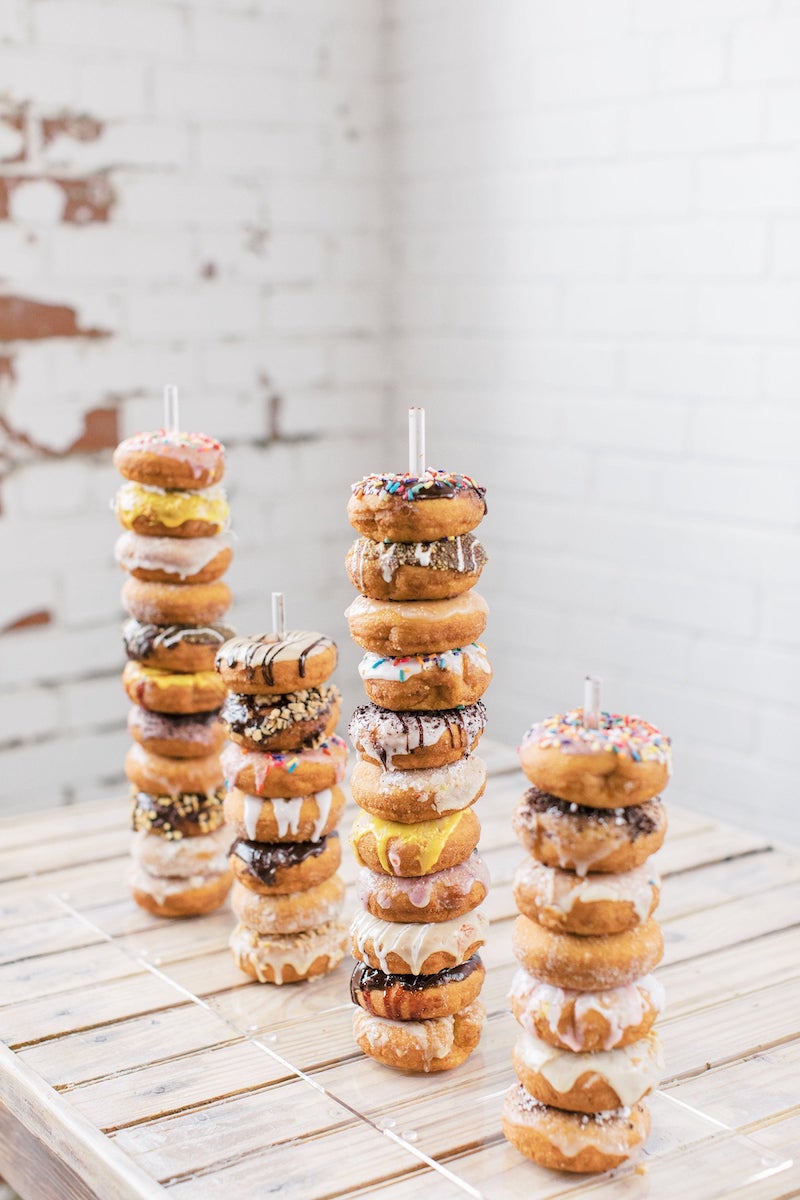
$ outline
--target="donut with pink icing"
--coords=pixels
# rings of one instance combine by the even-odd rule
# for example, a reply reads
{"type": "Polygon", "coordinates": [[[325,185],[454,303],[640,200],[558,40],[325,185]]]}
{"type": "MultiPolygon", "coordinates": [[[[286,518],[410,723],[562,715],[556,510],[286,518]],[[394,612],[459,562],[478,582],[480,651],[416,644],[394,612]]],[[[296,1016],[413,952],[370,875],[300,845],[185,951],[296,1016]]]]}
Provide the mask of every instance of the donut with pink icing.
{"type": "Polygon", "coordinates": [[[489,873],[485,864],[476,852],[464,861],[452,867],[419,877],[404,878],[362,868],[356,878],[356,891],[362,906],[374,916],[385,920],[409,923],[441,922],[460,917],[476,908],[487,895],[489,884],[489,873]]]}
{"type": "Polygon", "coordinates": [[[225,467],[225,450],[221,443],[202,433],[175,432],[161,429],[155,431],[138,433],[122,441],[114,451],[113,464],[123,477],[136,483],[167,489],[197,490],[213,486],[223,478],[225,467]]]}
{"type": "Polygon", "coordinates": [[[591,991],[563,988],[545,982],[519,967],[512,980],[510,997],[513,1015],[526,1032],[555,1046],[574,1052],[610,1050],[627,1045],[647,1035],[664,1008],[664,989],[656,977],[650,973],[629,983],[605,990],[591,991]]]}
{"type": "Polygon", "coordinates": [[[576,1173],[595,1173],[608,1171],[620,1165],[638,1152],[648,1137],[650,1129],[650,1115],[646,1103],[639,1102],[630,1108],[623,1108],[590,1115],[579,1112],[569,1112],[540,1103],[520,1085],[514,1084],[506,1094],[503,1107],[502,1126],[504,1135],[519,1152],[542,1167],[576,1173]]]}
{"type": "Polygon", "coordinates": [[[518,867],[513,880],[513,893],[518,910],[545,927],[556,931],[575,934],[598,934],[623,932],[646,920],[656,908],[660,893],[660,879],[655,869],[646,864],[620,874],[597,874],[585,876],[544,865],[529,857],[518,867]]]}
{"type": "Polygon", "coordinates": [[[169,714],[153,712],[135,703],[129,711],[127,727],[133,739],[150,752],[172,758],[196,758],[219,753],[224,742],[225,732],[216,712],[181,714],[169,714]]]}
{"type": "Polygon", "coordinates": [[[348,751],[346,742],[335,734],[312,746],[301,750],[268,752],[247,749],[234,742],[228,743],[221,755],[221,765],[227,785],[256,796],[289,798],[301,796],[331,788],[340,783],[344,777],[348,751]]]}

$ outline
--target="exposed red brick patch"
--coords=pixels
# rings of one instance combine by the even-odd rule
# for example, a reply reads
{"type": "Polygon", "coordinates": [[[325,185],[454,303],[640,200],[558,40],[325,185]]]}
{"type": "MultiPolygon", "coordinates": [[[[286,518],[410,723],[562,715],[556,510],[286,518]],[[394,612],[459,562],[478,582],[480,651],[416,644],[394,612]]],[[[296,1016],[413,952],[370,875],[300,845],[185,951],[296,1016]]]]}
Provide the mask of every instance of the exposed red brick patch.
{"type": "Polygon", "coordinates": [[[14,357],[10,355],[0,355],[0,384],[4,381],[9,382],[14,382],[16,378],[14,363],[14,357]]]}
{"type": "Polygon", "coordinates": [[[218,273],[218,266],[213,262],[209,261],[202,265],[200,272],[202,278],[209,279],[213,279],[217,277],[218,273]]]}
{"type": "Polygon", "coordinates": [[[109,221],[116,197],[106,174],[101,172],[86,177],[70,178],[55,175],[0,177],[0,220],[10,220],[13,191],[27,184],[44,181],[52,184],[61,190],[64,200],[64,205],[60,218],[61,222],[75,224],[104,223],[109,221]]]}
{"type": "Polygon", "coordinates": [[[82,434],[69,448],[67,453],[92,452],[115,447],[120,441],[117,410],[113,408],[96,408],[87,411],[84,415],[84,428],[82,434]]]}
{"type": "Polygon", "coordinates": [[[11,164],[25,161],[28,152],[25,110],[22,106],[0,115],[0,123],[20,135],[19,151],[10,153],[0,156],[0,161],[6,164],[11,164]]]}
{"type": "Polygon", "coordinates": [[[12,622],[0,628],[0,635],[2,635],[25,628],[50,624],[53,620],[53,614],[49,610],[41,609],[23,615],[12,622]]]}
{"type": "Polygon", "coordinates": [[[19,296],[0,296],[0,341],[35,340],[56,337],[77,337],[96,338],[110,336],[110,331],[97,328],[85,328],[80,325],[75,309],[65,305],[48,304],[19,296]]]}
{"type": "Polygon", "coordinates": [[[42,141],[44,145],[48,145],[59,136],[66,136],[81,142],[97,141],[104,131],[103,123],[85,114],[80,114],[72,112],[66,112],[57,117],[43,118],[41,122],[42,141]]]}

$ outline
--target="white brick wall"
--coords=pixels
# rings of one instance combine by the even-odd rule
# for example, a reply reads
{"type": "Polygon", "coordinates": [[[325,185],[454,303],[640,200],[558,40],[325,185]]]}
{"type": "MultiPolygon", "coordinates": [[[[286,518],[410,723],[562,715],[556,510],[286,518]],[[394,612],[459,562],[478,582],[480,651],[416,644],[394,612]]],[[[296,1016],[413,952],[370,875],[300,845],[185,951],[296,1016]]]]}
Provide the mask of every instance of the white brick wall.
{"type": "MultiPolygon", "coordinates": [[[[602,674],[608,706],[644,712],[676,737],[676,799],[795,840],[793,770],[800,716],[798,412],[800,287],[800,16],[791,0],[187,0],[18,0],[0,7],[4,104],[0,109],[0,179],[34,178],[9,196],[14,221],[0,220],[1,292],[74,308],[75,334],[0,347],[13,362],[0,407],[11,427],[62,453],[80,437],[87,409],[116,409],[121,434],[156,423],[160,383],[176,378],[196,425],[227,439],[238,548],[231,577],[240,629],[264,625],[266,592],[282,586],[294,620],[326,627],[341,641],[347,710],[360,693],[341,614],[349,595],[341,560],[350,535],[343,516],[349,481],[378,466],[403,466],[405,406],[427,405],[431,462],[470,471],[489,485],[487,595],[493,607],[487,638],[497,671],[490,697],[493,735],[514,743],[532,718],[579,700],[586,670],[602,674]],[[92,180],[113,190],[108,220],[63,220],[64,180],[92,180]],[[101,122],[95,139],[40,125],[67,113],[101,122]],[[282,396],[281,440],[264,448],[268,397],[282,396]],[[93,324],[110,336],[81,336],[93,324]]],[[[0,558],[17,566],[2,594],[1,625],[41,609],[53,621],[0,638],[5,803],[20,806],[94,795],[119,784],[124,702],[115,680],[120,665],[109,451],[45,459],[16,442],[13,473],[1,485],[0,558]]]]}
{"type": "Polygon", "coordinates": [[[501,0],[496,4],[440,1],[392,5],[389,37],[391,190],[395,220],[391,329],[398,401],[427,405],[432,460],[472,471],[490,487],[485,537],[492,558],[483,584],[493,610],[487,636],[497,675],[489,697],[493,734],[515,742],[533,718],[581,699],[581,676],[589,670],[602,674],[608,706],[642,712],[673,733],[676,745],[675,799],[797,841],[794,765],[800,734],[800,574],[797,392],[800,385],[800,252],[796,213],[800,199],[800,43],[797,5],[761,0],[619,0],[501,0]]]}

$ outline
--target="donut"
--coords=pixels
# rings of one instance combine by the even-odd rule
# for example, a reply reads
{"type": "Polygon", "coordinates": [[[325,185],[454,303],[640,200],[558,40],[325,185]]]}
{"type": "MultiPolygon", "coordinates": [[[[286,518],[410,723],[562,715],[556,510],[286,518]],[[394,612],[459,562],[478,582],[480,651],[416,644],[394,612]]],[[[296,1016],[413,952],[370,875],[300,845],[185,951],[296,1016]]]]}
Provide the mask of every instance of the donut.
{"type": "Polygon", "coordinates": [[[467,533],[479,524],[486,512],[485,489],[474,482],[469,476],[427,469],[421,476],[406,474],[372,474],[353,484],[347,510],[348,519],[357,532],[374,541],[407,542],[434,541],[467,533]]]}
{"type": "Polygon", "coordinates": [[[230,835],[223,825],[213,832],[189,838],[171,839],[143,830],[133,835],[131,849],[132,860],[144,870],[153,875],[175,878],[188,878],[198,875],[221,875],[229,871],[228,850],[230,835]]]}
{"type": "Polygon", "coordinates": [[[129,660],[122,673],[122,682],[129,699],[136,704],[155,712],[184,714],[207,713],[219,708],[225,696],[225,687],[215,672],[174,673],[144,666],[129,660]]]}
{"type": "Polygon", "coordinates": [[[619,987],[651,972],[663,956],[663,936],[658,923],[652,918],[630,930],[616,934],[582,935],[555,933],[520,914],[513,927],[512,946],[514,955],[525,969],[542,981],[561,988],[594,991],[619,987]]]}
{"type": "Polygon", "coordinates": [[[464,1009],[452,1015],[421,1021],[397,1021],[375,1016],[358,1007],[354,1010],[353,1027],[355,1040],[365,1054],[390,1067],[418,1073],[429,1073],[448,1070],[460,1065],[478,1045],[486,1012],[479,1000],[475,1000],[464,1009]]]}
{"type": "Polygon", "coordinates": [[[667,823],[665,808],[659,798],[654,798],[641,805],[627,806],[612,810],[591,808],[563,801],[532,786],[524,795],[514,810],[511,826],[525,848],[533,857],[549,866],[573,871],[582,876],[590,872],[607,873],[627,872],[639,866],[663,844],[667,823]]]}
{"type": "Polygon", "coordinates": [[[435,819],[472,806],[484,792],[487,776],[486,763],[477,756],[469,756],[442,767],[399,771],[385,771],[371,763],[361,761],[356,764],[350,779],[351,792],[354,800],[362,809],[374,816],[405,823],[435,819]]]}
{"type": "Polygon", "coordinates": [[[336,827],[345,805],[345,796],[340,787],[336,786],[312,795],[290,798],[275,798],[265,799],[245,793],[236,788],[230,788],[224,800],[225,819],[232,825],[235,836],[258,842],[273,842],[280,841],[295,842],[318,841],[336,827]]]}
{"type": "Polygon", "coordinates": [[[540,1103],[571,1111],[593,1113],[634,1105],[657,1085],[663,1073],[664,1065],[660,1039],[655,1031],[636,1041],[617,1049],[577,1053],[554,1046],[521,1030],[514,1047],[513,1064],[520,1083],[540,1103]]]}
{"type": "Polygon", "coordinates": [[[313,687],[283,695],[269,694],[260,696],[229,693],[222,706],[221,716],[230,739],[245,748],[273,752],[300,749],[314,744],[333,733],[339,717],[341,694],[335,685],[327,684],[319,688],[313,687]]]}
{"type": "Polygon", "coordinates": [[[582,991],[555,987],[542,981],[521,968],[513,976],[510,994],[512,1010],[517,1021],[526,1032],[551,1044],[574,1052],[608,1050],[627,1045],[646,1035],[664,1008],[664,988],[654,975],[646,975],[619,987],[598,991],[582,991]]]}
{"type": "Polygon", "coordinates": [[[471,809],[464,809],[448,816],[426,821],[407,823],[393,822],[361,812],[352,826],[350,839],[358,864],[379,872],[404,877],[424,876],[461,863],[470,856],[477,846],[480,834],[480,823],[471,809]]]}
{"type": "Polygon", "coordinates": [[[393,712],[371,703],[356,707],[349,725],[351,742],[362,758],[390,770],[394,768],[402,770],[440,767],[456,761],[475,750],[486,726],[486,710],[481,700],[468,706],[439,711],[393,712]]]}
{"type": "Polygon", "coordinates": [[[225,536],[201,538],[146,537],[130,531],[121,534],[115,545],[114,552],[116,562],[131,575],[143,581],[167,583],[206,583],[218,579],[225,573],[232,559],[232,550],[225,536]]]}
{"type": "Polygon", "coordinates": [[[251,891],[264,895],[275,895],[303,891],[322,883],[337,871],[341,861],[341,845],[338,832],[334,831],[314,842],[261,843],[241,838],[236,839],[230,849],[230,865],[237,880],[251,891]]]}
{"type": "Polygon", "coordinates": [[[351,581],[361,594],[377,600],[401,601],[446,599],[461,594],[476,584],[488,559],[485,549],[474,535],[468,533],[431,542],[379,542],[363,537],[357,539],[346,554],[346,568],[351,581]]]}
{"type": "Polygon", "coordinates": [[[127,726],[129,733],[142,747],[152,753],[172,758],[196,758],[219,753],[224,742],[225,732],[216,712],[192,714],[163,714],[150,711],[134,704],[129,711],[127,726]]]}
{"type": "Polygon", "coordinates": [[[350,925],[351,949],[354,958],[387,974],[420,975],[434,974],[445,969],[463,964],[477,952],[485,940],[488,922],[481,910],[475,910],[465,916],[438,923],[396,923],[377,918],[364,909],[355,915],[350,925]]]}
{"type": "Polygon", "coordinates": [[[221,788],[223,781],[223,773],[218,754],[202,757],[173,759],[149,752],[135,742],[127,752],[124,767],[127,777],[137,790],[174,798],[184,793],[212,794],[221,788]]]}
{"type": "Polygon", "coordinates": [[[168,489],[205,489],[219,482],[223,478],[225,467],[225,452],[222,444],[202,433],[175,432],[161,429],[155,431],[138,433],[122,441],[114,451],[113,462],[120,475],[135,482],[168,489]]]}
{"type": "Polygon", "coordinates": [[[131,578],[124,583],[122,590],[123,605],[131,616],[142,622],[151,622],[158,625],[178,624],[199,626],[221,621],[233,601],[230,588],[222,581],[198,584],[152,583],[131,578]]]}
{"type": "Polygon", "coordinates": [[[221,756],[221,763],[226,783],[250,794],[263,797],[291,798],[321,791],[341,782],[344,776],[348,747],[342,738],[332,735],[313,747],[296,751],[270,753],[245,749],[233,742],[227,745],[221,756]]]}
{"type": "Polygon", "coordinates": [[[527,777],[538,788],[566,800],[591,807],[610,808],[641,804],[657,795],[667,783],[671,767],[671,742],[657,728],[638,717],[600,712],[599,728],[586,728],[582,709],[574,709],[533,725],[526,733],[519,748],[520,762],[527,777]]]}
{"type": "Polygon", "coordinates": [[[618,1166],[635,1153],[647,1139],[650,1129],[650,1116],[646,1103],[640,1102],[631,1108],[590,1115],[568,1112],[540,1104],[520,1085],[513,1085],[506,1094],[503,1107],[502,1126],[505,1137],[524,1156],[545,1168],[580,1173],[605,1172],[618,1166]]]}
{"type": "Polygon", "coordinates": [[[476,642],[486,627],[488,608],[486,601],[473,589],[451,599],[408,601],[375,600],[359,594],[345,611],[352,639],[369,652],[387,657],[426,654],[458,648],[476,642]]]}
{"type": "Polygon", "coordinates": [[[286,693],[319,686],[329,678],[337,664],[337,647],[331,639],[317,632],[299,631],[288,631],[281,637],[273,633],[247,638],[236,638],[226,643],[217,653],[216,667],[227,688],[234,693],[248,695],[272,692],[286,693]]]}
{"type": "Polygon", "coordinates": [[[229,509],[224,488],[217,486],[197,491],[181,490],[170,491],[129,481],[118,490],[114,504],[117,517],[124,528],[141,535],[152,537],[207,538],[223,533],[228,527],[229,509]]]}
{"type": "Polygon", "coordinates": [[[176,797],[157,795],[133,789],[131,803],[131,826],[134,830],[157,834],[169,840],[175,840],[185,837],[190,838],[212,833],[223,825],[225,819],[223,807],[224,793],[222,789],[210,795],[185,793],[176,797]]]}
{"type": "Polygon", "coordinates": [[[225,901],[233,879],[231,871],[227,869],[221,874],[200,874],[188,877],[171,877],[151,874],[140,866],[134,866],[129,875],[129,884],[133,898],[139,906],[154,915],[167,918],[205,915],[219,908],[225,901]]]}
{"type": "Polygon", "coordinates": [[[660,893],[660,880],[657,872],[645,865],[620,874],[597,874],[583,877],[527,859],[516,871],[513,882],[513,893],[517,907],[522,913],[550,929],[575,934],[598,934],[623,932],[646,920],[656,908],[660,893]]]}
{"type": "Polygon", "coordinates": [[[454,1015],[477,999],[485,978],[485,970],[479,955],[474,955],[465,963],[434,974],[422,975],[388,974],[360,962],[355,965],[350,982],[350,993],[352,1001],[367,1012],[379,1017],[403,1021],[428,1020],[454,1015]]]}
{"type": "Polygon", "coordinates": [[[345,886],[339,874],[334,874],[325,881],[306,890],[289,894],[264,895],[250,890],[237,881],[233,885],[231,896],[231,906],[236,917],[249,928],[262,935],[275,934],[290,934],[313,928],[338,919],[344,902],[345,886]]]}
{"type": "Polygon", "coordinates": [[[455,866],[421,877],[401,878],[361,867],[356,880],[356,891],[361,904],[373,915],[393,922],[441,922],[463,916],[479,905],[488,893],[489,874],[484,862],[476,852],[455,866]]]}
{"type": "Polygon", "coordinates": [[[347,940],[346,926],[343,922],[335,921],[310,930],[288,935],[260,935],[239,922],[233,930],[229,943],[237,967],[259,982],[281,984],[301,981],[330,972],[337,966],[344,956],[347,940]]]}
{"type": "Polygon", "coordinates": [[[131,617],[123,626],[123,642],[128,658],[171,673],[189,673],[214,670],[214,661],[217,648],[233,635],[233,629],[224,625],[161,625],[143,622],[131,617]]]}
{"type": "Polygon", "coordinates": [[[482,643],[475,643],[436,654],[395,657],[384,657],[367,651],[359,665],[359,673],[368,696],[375,704],[387,709],[408,711],[432,709],[450,709],[473,704],[482,696],[491,682],[492,670],[482,643]]]}

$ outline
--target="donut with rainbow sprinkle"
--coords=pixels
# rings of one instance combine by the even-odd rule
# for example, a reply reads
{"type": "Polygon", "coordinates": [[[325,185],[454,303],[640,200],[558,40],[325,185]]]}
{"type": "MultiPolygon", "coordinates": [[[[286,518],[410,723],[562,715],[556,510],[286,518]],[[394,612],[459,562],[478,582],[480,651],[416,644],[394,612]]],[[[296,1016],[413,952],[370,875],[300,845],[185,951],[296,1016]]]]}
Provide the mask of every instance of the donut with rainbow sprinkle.
{"type": "Polygon", "coordinates": [[[671,765],[671,743],[669,738],[640,717],[601,712],[597,728],[585,724],[583,709],[577,708],[534,724],[524,736],[518,751],[523,771],[536,788],[566,801],[595,808],[611,808],[642,804],[658,794],[668,781],[671,765]]]}
{"type": "Polygon", "coordinates": [[[422,475],[381,473],[369,475],[353,484],[347,511],[350,523],[362,535],[375,541],[409,543],[434,541],[467,533],[479,524],[486,512],[485,489],[467,475],[428,469],[422,475]]]}
{"type": "Polygon", "coordinates": [[[154,431],[138,433],[122,441],[116,448],[113,458],[114,465],[123,477],[136,483],[168,489],[194,490],[208,488],[220,482],[225,471],[225,450],[221,443],[202,433],[175,432],[159,429],[154,431]]]}

